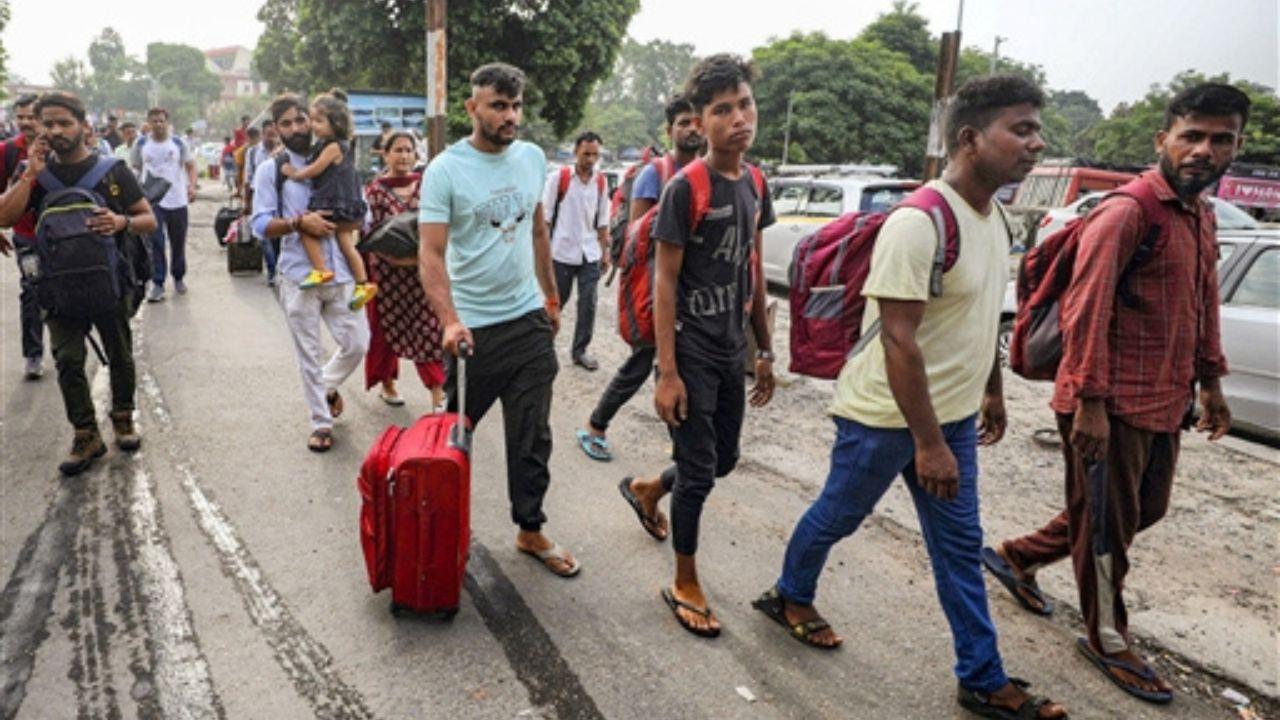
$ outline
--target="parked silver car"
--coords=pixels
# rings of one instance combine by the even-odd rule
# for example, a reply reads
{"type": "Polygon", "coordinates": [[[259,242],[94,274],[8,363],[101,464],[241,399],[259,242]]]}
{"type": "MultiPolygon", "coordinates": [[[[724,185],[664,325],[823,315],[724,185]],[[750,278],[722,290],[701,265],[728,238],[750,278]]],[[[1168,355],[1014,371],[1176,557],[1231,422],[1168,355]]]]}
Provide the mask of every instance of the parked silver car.
{"type": "Polygon", "coordinates": [[[794,176],[769,179],[772,202],[777,222],[764,231],[762,261],[766,281],[785,287],[790,286],[790,271],[795,247],[798,241],[844,213],[856,211],[887,211],[920,185],[919,181],[894,179],[877,176],[794,176]]]}
{"type": "MultiPolygon", "coordinates": [[[[1274,444],[1280,442],[1280,230],[1276,229],[1220,230],[1218,269],[1222,305],[1220,313],[1222,345],[1231,373],[1222,380],[1223,390],[1233,416],[1233,427],[1274,444]]],[[[1007,287],[1002,311],[1000,335],[1001,361],[1006,364],[1016,305],[1015,284],[1011,281],[1007,287]]]]}

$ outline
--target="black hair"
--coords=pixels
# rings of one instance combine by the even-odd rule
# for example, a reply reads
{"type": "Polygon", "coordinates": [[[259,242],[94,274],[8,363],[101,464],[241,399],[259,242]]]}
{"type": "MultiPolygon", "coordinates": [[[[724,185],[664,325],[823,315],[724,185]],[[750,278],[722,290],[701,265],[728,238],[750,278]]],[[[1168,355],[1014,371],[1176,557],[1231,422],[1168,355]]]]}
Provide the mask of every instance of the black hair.
{"type": "Polygon", "coordinates": [[[224,136],[223,139],[225,143],[227,143],[231,142],[231,136],[224,136]]]}
{"type": "Polygon", "coordinates": [[[53,91],[43,94],[35,103],[34,112],[38,117],[44,108],[51,107],[58,107],[63,108],[70,112],[78,121],[82,122],[86,121],[86,112],[84,104],[79,97],[71,93],[60,91],[53,91]]]}
{"type": "Polygon", "coordinates": [[[345,92],[337,88],[333,88],[327,93],[320,95],[313,100],[312,107],[321,111],[328,121],[333,130],[335,139],[343,142],[350,140],[353,134],[353,121],[347,105],[347,96],[345,92]]]}
{"type": "Polygon", "coordinates": [[[29,106],[36,102],[40,97],[34,93],[24,93],[16,98],[12,104],[13,109],[29,106]]]}
{"type": "Polygon", "coordinates": [[[284,93],[277,96],[271,103],[269,107],[269,112],[273,121],[278,121],[287,112],[292,109],[297,111],[301,114],[305,114],[307,110],[305,102],[301,96],[291,93],[284,93]]]}
{"type": "Polygon", "coordinates": [[[1003,109],[1027,103],[1038,109],[1044,107],[1045,99],[1043,91],[1035,84],[1025,77],[1013,75],[995,75],[976,78],[965,83],[955,94],[951,100],[947,112],[945,126],[945,138],[948,154],[958,148],[960,131],[967,126],[984,131],[1003,109]]]}
{"type": "Polygon", "coordinates": [[[666,121],[668,127],[674,125],[676,119],[679,114],[687,112],[690,113],[694,112],[693,106],[683,94],[675,94],[672,98],[666,105],[664,109],[666,121]]]}
{"type": "Polygon", "coordinates": [[[389,121],[383,120],[380,124],[381,130],[388,130],[392,129],[392,125],[389,121]]]}
{"type": "Polygon", "coordinates": [[[240,118],[241,123],[245,123],[251,119],[249,115],[242,115],[240,118]]]}
{"type": "Polygon", "coordinates": [[[1165,111],[1163,129],[1169,130],[1177,118],[1185,117],[1192,114],[1216,117],[1235,115],[1240,117],[1240,126],[1242,130],[1248,119],[1251,101],[1247,94],[1238,88],[1228,84],[1211,82],[1198,84],[1181,91],[1170,101],[1165,111]]]}
{"type": "Polygon", "coordinates": [[[575,151],[583,142],[591,142],[602,143],[602,139],[598,134],[593,131],[588,130],[583,132],[576,137],[574,143],[575,151]]]}
{"type": "Polygon", "coordinates": [[[478,68],[471,74],[470,81],[473,88],[492,87],[500,94],[513,98],[521,96],[526,81],[526,77],[523,71],[516,67],[508,64],[495,62],[484,65],[478,68]]]}
{"type": "Polygon", "coordinates": [[[262,120],[260,124],[260,129],[264,130],[269,127],[275,125],[275,121],[271,118],[267,118],[262,120]]]}
{"type": "Polygon", "coordinates": [[[386,142],[382,145],[384,152],[389,151],[397,141],[403,138],[408,139],[413,147],[416,155],[418,149],[417,138],[408,130],[396,130],[389,135],[386,142]]]}
{"type": "Polygon", "coordinates": [[[108,123],[113,122],[117,122],[118,118],[114,115],[108,115],[107,118],[108,123]]]}
{"type": "Polygon", "coordinates": [[[132,121],[126,121],[120,125],[121,130],[132,128],[136,129],[137,125],[132,121]]]}
{"type": "Polygon", "coordinates": [[[691,71],[683,90],[683,94],[695,112],[700,112],[717,94],[727,91],[735,90],[742,84],[751,85],[757,76],[753,63],[736,54],[720,53],[705,58],[697,63],[691,71]]]}
{"type": "Polygon", "coordinates": [[[168,118],[168,112],[165,108],[159,107],[151,107],[147,112],[147,116],[149,117],[154,114],[164,114],[166,121],[168,118]]]}
{"type": "Polygon", "coordinates": [[[258,127],[250,126],[246,132],[247,137],[260,137],[261,131],[258,127]]]}

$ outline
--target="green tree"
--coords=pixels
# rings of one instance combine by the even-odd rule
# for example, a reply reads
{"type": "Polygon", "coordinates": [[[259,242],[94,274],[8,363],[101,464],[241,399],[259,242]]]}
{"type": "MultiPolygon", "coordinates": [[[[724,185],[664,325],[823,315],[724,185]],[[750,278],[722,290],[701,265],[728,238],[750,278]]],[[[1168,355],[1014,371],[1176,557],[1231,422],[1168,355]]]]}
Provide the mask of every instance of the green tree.
{"type": "Polygon", "coordinates": [[[607,146],[613,148],[646,146],[664,140],[665,105],[679,91],[692,67],[698,60],[692,45],[656,40],[641,44],[627,37],[611,74],[597,86],[587,107],[580,129],[589,129],[601,134],[607,146]]]}
{"type": "Polygon", "coordinates": [[[147,100],[148,84],[144,76],[146,71],[141,63],[127,55],[122,38],[113,28],[106,27],[89,46],[88,57],[92,73],[87,82],[88,96],[85,100],[92,107],[104,110],[125,109],[144,110],[147,100]]]}
{"type": "Polygon", "coordinates": [[[51,84],[56,88],[74,93],[82,97],[86,96],[90,80],[89,73],[83,62],[73,56],[69,56],[54,63],[50,72],[51,84]]]}
{"type": "Polygon", "coordinates": [[[247,115],[253,121],[261,113],[267,109],[270,103],[270,98],[265,96],[237,97],[231,100],[217,103],[205,114],[209,123],[210,132],[220,137],[234,131],[240,124],[240,118],[247,115]]]}
{"type": "Polygon", "coordinates": [[[927,75],[934,75],[940,43],[929,32],[927,19],[919,13],[918,4],[904,0],[895,0],[891,11],[882,14],[862,31],[858,38],[878,43],[886,48],[903,54],[914,68],[927,75]]]}
{"type": "Polygon", "coordinates": [[[1088,132],[1092,127],[1103,119],[1103,114],[1096,100],[1083,91],[1077,90],[1061,91],[1052,89],[1048,94],[1047,112],[1061,118],[1066,125],[1058,129],[1066,132],[1067,136],[1061,144],[1064,151],[1061,155],[1089,158],[1093,156],[1093,146],[1088,132]]]}
{"type": "MultiPolygon", "coordinates": [[[[7,95],[2,88],[8,79],[7,68],[7,61],[8,57],[7,50],[2,40],[0,40],[0,99],[4,99],[7,95]]],[[[9,0],[0,0],[0,36],[2,36],[11,15],[11,10],[9,0]]]]}
{"type": "Polygon", "coordinates": [[[905,55],[868,40],[834,40],[821,33],[797,34],[753,51],[761,76],[755,90],[761,120],[754,153],[767,158],[781,158],[786,122],[788,98],[793,95],[792,144],[803,148],[793,159],[824,163],[857,162],[891,163],[912,176],[921,172],[931,104],[931,78],[921,73],[908,62],[905,55]]]}
{"type": "Polygon", "coordinates": [[[148,45],[147,50],[146,70],[159,84],[158,104],[168,110],[171,123],[176,127],[181,128],[204,116],[206,107],[221,95],[222,87],[220,79],[207,68],[206,59],[201,51],[189,45],[156,42],[148,45]]]}
{"type": "MultiPolygon", "coordinates": [[[[499,0],[455,0],[448,5],[448,48],[450,131],[456,137],[470,131],[462,104],[469,91],[469,72],[485,62],[500,60],[520,66],[531,79],[526,95],[527,107],[563,134],[578,125],[592,86],[611,69],[627,24],[639,7],[639,0],[499,0]]],[[[312,92],[334,86],[417,92],[424,88],[424,3],[419,0],[266,0],[258,15],[266,26],[255,53],[256,68],[274,87],[312,92]]]]}

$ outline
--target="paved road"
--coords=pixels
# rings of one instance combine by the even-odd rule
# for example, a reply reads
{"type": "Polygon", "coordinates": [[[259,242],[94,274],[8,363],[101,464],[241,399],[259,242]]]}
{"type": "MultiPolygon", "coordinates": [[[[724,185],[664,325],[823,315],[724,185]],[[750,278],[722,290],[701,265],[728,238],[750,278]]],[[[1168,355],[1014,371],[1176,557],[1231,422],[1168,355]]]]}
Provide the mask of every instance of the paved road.
{"type": "MultiPolygon", "coordinates": [[[[505,498],[499,417],[488,417],[476,433],[473,511],[474,542],[463,609],[450,624],[391,617],[386,596],[369,594],[357,540],[355,474],[364,451],[387,422],[407,423],[430,404],[426,392],[406,377],[407,408],[387,408],[354,377],[344,388],[348,403],[333,452],[320,457],[305,450],[305,416],[290,341],[279,309],[262,278],[230,278],[209,228],[215,203],[206,198],[193,212],[190,295],[145,307],[136,324],[142,452],[130,458],[113,451],[92,472],[73,480],[60,480],[54,467],[70,443],[54,378],[23,384],[17,359],[16,272],[0,270],[2,497],[0,505],[0,718],[830,718],[965,717],[955,706],[949,634],[936,604],[922,541],[898,499],[869,521],[856,540],[837,546],[823,580],[824,609],[849,640],[845,649],[828,655],[804,648],[749,608],[748,602],[773,581],[788,532],[814,493],[821,474],[793,471],[748,445],[740,470],[715,491],[704,516],[702,567],[725,632],[718,641],[698,641],[677,628],[657,594],[671,568],[670,549],[644,534],[614,488],[620,475],[657,470],[666,442],[644,394],[622,413],[615,434],[621,456],[611,466],[590,462],[571,443],[606,377],[564,367],[557,382],[548,533],[577,552],[586,569],[576,581],[555,579],[515,551],[505,498]]],[[[1130,701],[1090,669],[1071,649],[1079,624],[1067,614],[1049,623],[1030,618],[994,592],[992,602],[1008,667],[1086,718],[1229,718],[1231,707],[1193,691],[1162,711],[1130,701]]],[[[607,369],[622,356],[606,309],[597,343],[607,369]]],[[[1188,685],[1220,693],[1223,682],[1176,656],[1188,685]]],[[[783,434],[788,417],[760,412],[749,419],[753,434],[783,434]]],[[[105,373],[94,367],[100,410],[106,406],[105,373]]],[[[826,435],[809,439],[809,457],[825,454],[826,435]]]]}

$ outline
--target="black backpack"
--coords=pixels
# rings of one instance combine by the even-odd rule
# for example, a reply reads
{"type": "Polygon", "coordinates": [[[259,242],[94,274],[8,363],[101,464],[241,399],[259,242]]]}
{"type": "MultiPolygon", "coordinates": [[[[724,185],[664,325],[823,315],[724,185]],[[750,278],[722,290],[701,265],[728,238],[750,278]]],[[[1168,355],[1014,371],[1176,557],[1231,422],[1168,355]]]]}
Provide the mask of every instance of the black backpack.
{"type": "Polygon", "coordinates": [[[83,319],[91,318],[113,309],[125,295],[121,278],[123,265],[122,256],[115,236],[104,236],[89,229],[86,224],[97,208],[106,207],[105,201],[94,189],[119,161],[115,158],[98,158],[95,165],[73,186],[67,188],[47,167],[36,179],[46,193],[38,208],[36,231],[36,250],[39,266],[36,282],[37,299],[40,306],[60,316],[83,319]]]}

